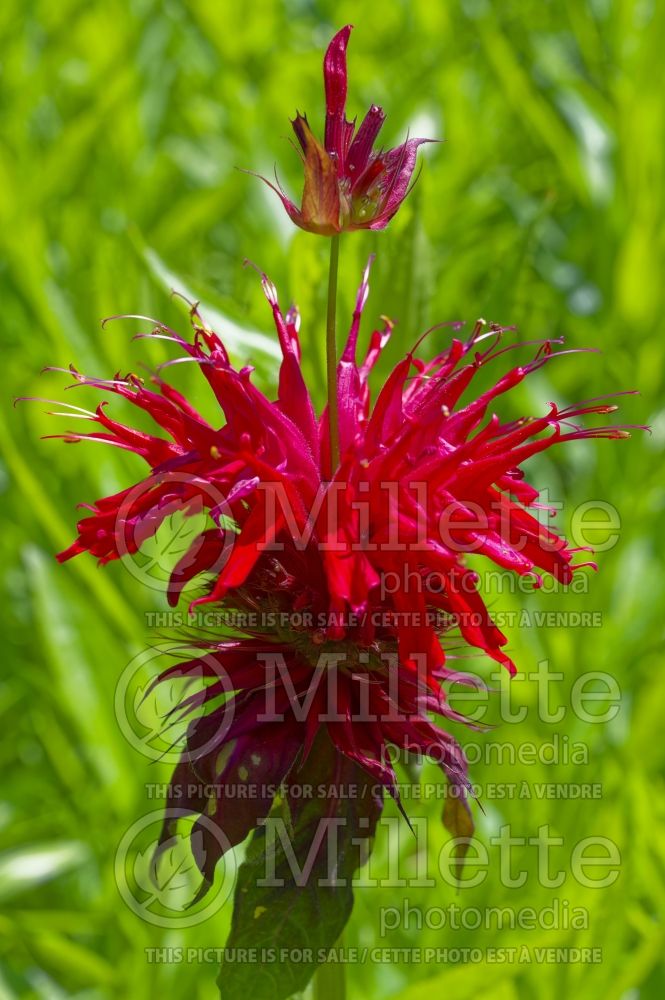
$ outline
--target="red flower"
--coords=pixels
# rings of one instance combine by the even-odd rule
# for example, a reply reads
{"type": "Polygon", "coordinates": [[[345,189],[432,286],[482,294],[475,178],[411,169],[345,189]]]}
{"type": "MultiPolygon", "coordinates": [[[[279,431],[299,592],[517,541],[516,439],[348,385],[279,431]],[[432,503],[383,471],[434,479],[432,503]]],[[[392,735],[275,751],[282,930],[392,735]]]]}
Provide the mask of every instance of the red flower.
{"type": "MultiPolygon", "coordinates": [[[[398,363],[372,403],[369,377],[391,333],[389,322],[372,333],[363,361],[355,360],[359,326],[368,291],[367,269],[337,372],[341,463],[330,475],[327,413],[317,416],[301,371],[297,311],[281,314],[274,285],[263,275],[263,288],[272,309],[282,354],[277,400],[268,399],[252,382],[251,368],[235,369],[220,339],[192,308],[193,343],[160,326],[153,333],[172,341],[199,364],[224,414],[220,428],[207,423],[181,394],[156,375],[151,390],[133,375],[104,382],[73,372],[76,382],[121,396],[149,414],[164,433],[155,436],[116,422],[101,403],[95,413],[79,413],[99,425],[94,434],[67,433],[66,441],[102,440],[139,454],[150,468],[139,485],[96,502],[78,525],[78,540],[57,558],[63,561],[87,549],[103,563],[135,550],[176,507],[187,513],[201,503],[210,513],[209,526],[173,570],[167,595],[173,606],[192,579],[208,569],[214,573],[193,605],[209,604],[243,616],[239,638],[200,642],[208,654],[167,670],[162,677],[203,672],[212,683],[185,701],[182,711],[198,713],[173,781],[183,787],[209,782],[223,789],[214,815],[230,844],[238,843],[271,807],[270,792],[305,758],[320,727],[326,728],[335,747],[398,797],[389,747],[404,748],[436,758],[448,779],[463,792],[467,782],[464,756],[453,738],[431,721],[428,713],[456,719],[441,683],[452,677],[442,638],[454,626],[466,642],[513,671],[504,636],[493,622],[480,592],[478,575],[465,564],[465,553],[479,552],[501,569],[536,578],[546,572],[567,585],[577,568],[568,542],[538,521],[538,490],[526,482],[521,466],[526,459],[561,442],[585,438],[624,438],[629,432],[617,427],[581,428],[572,421],[581,415],[610,413],[617,407],[596,399],[561,409],[552,403],[543,415],[504,422],[490,408],[534,371],[566,353],[543,341],[531,361],[504,372],[490,388],[462,403],[478,373],[521,344],[499,347],[504,330],[478,322],[466,340],[456,337],[428,362],[411,352],[398,363]],[[263,791],[229,803],[223,793],[241,781],[263,791]],[[231,702],[214,708],[216,697],[234,691],[231,702]]],[[[202,871],[209,882],[220,849],[203,826],[202,871]]],[[[194,797],[185,804],[192,812],[204,812],[207,802],[194,797]]]]}
{"type": "Polygon", "coordinates": [[[346,50],[352,26],[348,24],[334,36],[326,52],[323,67],[326,102],[325,138],[323,147],[311,132],[306,116],[298,113],[292,123],[302,154],[305,178],[301,209],[297,207],[279,187],[262,178],[278,194],[291,220],[304,230],[325,235],[333,235],[342,231],[360,229],[384,229],[395,214],[408,193],[419,145],[432,140],[420,138],[410,139],[395,149],[372,151],[385,117],[381,107],[372,105],[356,132],[355,123],[346,120],[347,77],[346,50]]]}

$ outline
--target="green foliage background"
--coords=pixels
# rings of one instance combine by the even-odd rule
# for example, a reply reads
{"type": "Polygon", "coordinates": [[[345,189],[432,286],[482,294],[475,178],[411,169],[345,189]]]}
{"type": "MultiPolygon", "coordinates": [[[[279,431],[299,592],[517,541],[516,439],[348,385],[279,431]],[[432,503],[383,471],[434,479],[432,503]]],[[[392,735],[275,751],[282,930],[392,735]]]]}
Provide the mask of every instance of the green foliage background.
{"type": "MultiPolygon", "coordinates": [[[[503,595],[496,607],[602,612],[602,628],[512,628],[510,648],[524,671],[545,659],[565,676],[553,686],[553,703],[568,706],[572,684],[584,670],[610,671],[622,689],[621,709],[610,725],[585,724],[570,713],[556,726],[538,720],[535,683],[516,681],[515,702],[529,707],[525,722],[467,740],[541,744],[557,734],[589,744],[589,765],[474,765],[475,782],[601,782],[602,798],[589,802],[484,799],[476,814],[482,840],[508,822],[516,835],[534,836],[543,823],[565,840],[561,868],[577,840],[602,833],[621,848],[621,875],[611,889],[584,888],[569,876],[557,891],[538,885],[534,847],[515,849],[514,866],[530,873],[522,890],[502,887],[496,848],[485,884],[457,892],[448,886],[360,890],[345,942],[349,946],[603,946],[601,964],[368,963],[348,969],[349,996],[411,1000],[440,995],[507,999],[570,996],[630,1000],[662,997],[665,901],[663,596],[664,414],[662,410],[665,120],[661,75],[665,5],[647,0],[392,1],[382,4],[257,0],[248,5],[202,0],[109,0],[103,3],[7,0],[0,8],[0,327],[6,402],[2,417],[3,563],[2,791],[0,805],[0,996],[10,998],[215,997],[215,965],[147,963],[146,947],[222,945],[230,907],[191,931],[163,931],[139,920],[119,898],[113,874],[113,856],[124,831],[148,809],[144,783],[166,780],[169,768],[150,764],[125,742],[114,716],[114,687],[125,664],[152,641],[144,613],[165,606],[117,563],[101,572],[87,556],[59,568],[52,557],[74,537],[75,505],[115,491],[136,478],[140,461],[96,445],[69,447],[39,437],[72,426],[37,403],[11,409],[12,395],[62,396],[65,376],[38,373],[45,365],[69,365],[102,377],[168,358],[167,345],[131,341],[132,323],[100,328],[100,317],[123,312],[147,313],[184,328],[187,311],[169,289],[186,290],[220,313],[219,333],[241,327],[269,334],[270,318],[255,273],[240,264],[251,257],[302,310],[306,372],[321,401],[325,241],[290,229],[275,198],[237,166],[269,174],[275,161],[287,186],[298,185],[298,160],[283,138],[296,107],[322,127],[321,56],[334,29],[352,20],[350,109],[361,114],[373,100],[387,108],[386,142],[423,129],[448,141],[428,148],[417,189],[388,232],[343,240],[341,317],[347,317],[363,261],[376,251],[366,330],[384,313],[398,320],[389,360],[395,360],[432,321],[478,317],[516,324],[523,339],[565,334],[569,346],[603,350],[559,361],[535,378],[522,402],[526,409],[638,386],[643,394],[623,401],[621,420],[653,424],[653,436],[567,447],[531,469],[571,511],[581,502],[600,499],[614,503],[622,519],[618,544],[601,555],[587,595],[503,595]],[[548,906],[556,896],[589,910],[590,930],[418,930],[415,921],[380,939],[380,906],[548,906]]],[[[251,359],[265,385],[274,377],[261,337],[249,346],[231,336],[234,357],[251,359]]],[[[432,864],[446,839],[437,821],[442,803],[428,800],[409,808],[430,818],[432,864]]],[[[196,394],[202,383],[185,365],[173,377],[196,394]]],[[[402,837],[403,863],[413,862],[414,843],[402,837]]]]}

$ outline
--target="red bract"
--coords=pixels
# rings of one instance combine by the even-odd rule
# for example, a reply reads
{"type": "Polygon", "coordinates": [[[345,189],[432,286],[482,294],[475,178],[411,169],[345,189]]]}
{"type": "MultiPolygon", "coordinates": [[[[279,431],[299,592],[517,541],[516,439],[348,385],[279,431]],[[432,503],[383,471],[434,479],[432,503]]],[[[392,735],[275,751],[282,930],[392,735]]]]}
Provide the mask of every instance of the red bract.
{"type": "MultiPolygon", "coordinates": [[[[132,488],[96,502],[78,525],[78,540],[57,558],[63,561],[87,549],[103,563],[136,550],[170,512],[203,506],[210,514],[209,526],[173,570],[167,595],[172,606],[197,574],[212,571],[195,602],[246,615],[238,638],[201,641],[207,653],[166,671],[165,678],[203,672],[212,683],[182,703],[183,712],[197,712],[174,782],[184,787],[210,783],[222,789],[214,815],[230,844],[238,843],[270,808],[273,788],[301,766],[320,728],[325,727],[338,753],[358,764],[397,798],[390,747],[432,756],[462,794],[467,782],[464,758],[454,739],[431,721],[430,714],[455,718],[442,685],[453,676],[441,637],[454,626],[464,641],[513,671],[504,636],[493,622],[479,589],[479,576],[464,562],[467,552],[480,553],[501,569],[535,577],[547,572],[565,585],[572,580],[574,548],[539,521],[538,490],[526,482],[520,465],[528,458],[561,442],[586,438],[624,438],[629,432],[618,427],[583,428],[572,422],[581,415],[610,413],[617,407],[596,399],[562,409],[551,403],[543,415],[505,422],[491,409],[531,373],[566,353],[541,342],[532,360],[507,370],[475,398],[472,383],[481,371],[497,366],[511,348],[499,346],[504,330],[478,322],[467,338],[456,337],[427,362],[410,353],[397,364],[372,402],[370,375],[390,336],[390,323],[372,332],[364,358],[357,362],[359,326],[368,291],[368,266],[360,286],[350,331],[337,371],[341,460],[338,468],[330,469],[327,414],[317,416],[301,370],[297,312],[281,313],[274,285],[262,276],[283,354],[276,401],[253,385],[251,368],[235,369],[220,339],[192,308],[193,342],[161,326],[154,333],[171,341],[199,365],[223,413],[220,427],[207,423],[181,394],[157,376],[151,390],[134,376],[104,381],[74,373],[76,383],[119,395],[151,415],[164,434],[152,435],[115,422],[101,403],[95,413],[79,412],[99,426],[93,434],[67,433],[66,441],[102,440],[140,455],[149,466],[147,476],[132,488]],[[255,795],[228,803],[223,792],[241,782],[260,789],[255,795]],[[214,700],[230,690],[234,696],[220,707],[214,700]]],[[[200,865],[208,882],[220,850],[201,827],[207,852],[200,865]]],[[[193,812],[204,812],[207,801],[193,797],[184,804],[193,812]]]]}
{"type": "Polygon", "coordinates": [[[305,230],[324,235],[333,235],[342,231],[360,229],[384,229],[397,211],[407,194],[415,166],[418,147],[431,140],[420,138],[409,139],[400,146],[389,150],[374,151],[373,147],[386,115],[380,107],[372,105],[356,131],[354,122],[346,120],[347,77],[346,50],[352,26],[348,24],[334,36],[326,52],[323,67],[326,104],[325,133],[323,146],[313,135],[306,116],[298,113],[292,124],[301,150],[305,178],[301,208],[296,207],[280,187],[262,178],[278,194],[291,220],[305,230]]]}

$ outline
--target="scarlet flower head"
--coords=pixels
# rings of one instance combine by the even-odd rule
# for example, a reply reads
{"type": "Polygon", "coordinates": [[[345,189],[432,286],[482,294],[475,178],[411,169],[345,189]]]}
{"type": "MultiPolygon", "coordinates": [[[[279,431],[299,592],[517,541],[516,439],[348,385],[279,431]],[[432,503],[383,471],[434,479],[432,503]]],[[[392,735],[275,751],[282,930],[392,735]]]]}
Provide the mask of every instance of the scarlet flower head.
{"type": "MultiPolygon", "coordinates": [[[[163,677],[203,675],[212,682],[184,700],[182,711],[195,714],[173,786],[200,789],[202,780],[221,790],[212,817],[230,846],[239,843],[271,809],[271,789],[301,769],[318,734],[326,732],[339,760],[355,763],[399,801],[390,748],[432,757],[463,797],[468,786],[464,756],[456,741],[430,717],[460,719],[449,703],[444,684],[452,679],[475,683],[452,668],[446,641],[454,627],[463,642],[513,671],[506,638],[493,621],[483,597],[479,577],[465,562],[469,552],[484,556],[499,568],[539,581],[544,572],[566,585],[583,563],[573,564],[575,548],[542,522],[539,492],[524,478],[521,463],[556,444],[576,439],[628,437],[627,430],[614,426],[583,428],[576,417],[613,412],[615,405],[597,399],[562,408],[552,404],[540,415],[504,421],[493,407],[532,373],[565,353],[544,340],[530,361],[506,370],[482,393],[473,396],[473,378],[522,344],[499,346],[506,329],[477,323],[465,339],[458,336],[463,324],[453,324],[454,338],[427,362],[412,351],[397,364],[373,401],[369,377],[391,334],[390,322],[372,332],[363,361],[357,362],[357,341],[368,290],[368,266],[359,289],[349,334],[337,371],[341,462],[331,471],[327,412],[317,415],[301,370],[298,312],[282,313],[273,284],[261,276],[283,354],[276,400],[253,385],[250,368],[235,369],[222,342],[192,306],[193,341],[159,325],[154,332],[198,364],[224,415],[219,425],[208,423],[185,397],[157,375],[150,390],[136,375],[104,381],[73,372],[76,386],[88,386],[122,397],[151,416],[163,433],[150,434],[115,421],[101,403],[93,413],[74,406],[74,415],[98,425],[92,434],[71,431],[65,441],[98,440],[137,453],[149,467],[142,482],[96,502],[78,525],[78,539],[58,557],[61,562],[87,550],[103,564],[137,550],[173,511],[209,511],[209,524],[173,569],[167,593],[172,606],[200,574],[208,575],[191,607],[203,604],[248,615],[242,634],[197,640],[206,652],[165,671],[163,677]],[[239,782],[256,788],[241,803],[231,794],[239,782]],[[230,690],[233,697],[218,708],[214,700],[230,690]]],[[[196,829],[205,842],[199,866],[208,885],[222,848],[210,832],[210,802],[194,794],[179,806],[208,817],[196,829]]]]}
{"type": "Polygon", "coordinates": [[[352,26],[348,24],[334,36],[326,52],[323,65],[326,106],[324,145],[313,136],[306,116],[298,113],[292,123],[300,148],[305,175],[302,203],[300,208],[276,185],[262,178],[278,195],[292,221],[302,229],[323,235],[334,235],[342,231],[362,229],[380,230],[385,228],[406,197],[415,166],[418,146],[433,140],[421,138],[408,139],[398,148],[375,151],[373,147],[385,118],[382,108],[372,105],[358,128],[346,118],[347,80],[346,50],[352,26]]]}

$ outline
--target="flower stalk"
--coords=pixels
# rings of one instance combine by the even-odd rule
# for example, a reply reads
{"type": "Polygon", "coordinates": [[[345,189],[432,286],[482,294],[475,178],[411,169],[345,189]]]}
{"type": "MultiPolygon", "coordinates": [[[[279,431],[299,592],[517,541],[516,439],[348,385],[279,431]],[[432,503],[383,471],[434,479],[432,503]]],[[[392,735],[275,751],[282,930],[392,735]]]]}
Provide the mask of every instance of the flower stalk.
{"type": "Polygon", "coordinates": [[[326,359],[327,381],[328,410],[330,443],[330,473],[332,478],[339,464],[340,455],[339,438],[339,425],[337,391],[337,353],[336,330],[336,310],[338,277],[339,245],[340,239],[339,235],[333,235],[330,241],[330,252],[326,330],[326,359]]]}
{"type": "Polygon", "coordinates": [[[346,996],[345,966],[338,962],[323,962],[316,971],[313,982],[313,1000],[345,1000],[346,996]]]}

